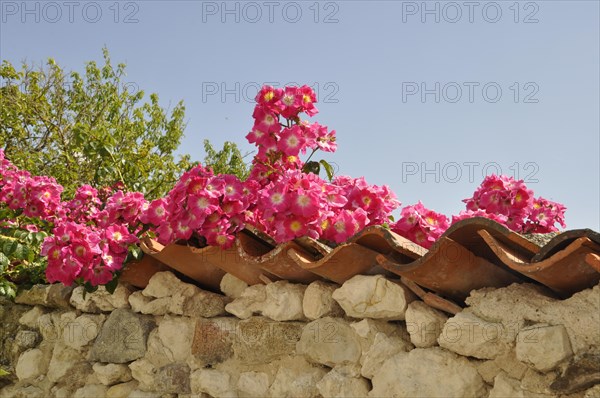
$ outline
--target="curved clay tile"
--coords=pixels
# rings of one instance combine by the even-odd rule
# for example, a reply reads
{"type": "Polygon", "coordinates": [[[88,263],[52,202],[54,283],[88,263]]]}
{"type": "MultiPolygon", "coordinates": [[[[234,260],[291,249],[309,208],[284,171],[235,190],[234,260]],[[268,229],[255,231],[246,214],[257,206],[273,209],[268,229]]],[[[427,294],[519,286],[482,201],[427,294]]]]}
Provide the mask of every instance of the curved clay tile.
{"type": "Polygon", "coordinates": [[[410,280],[437,293],[455,300],[462,301],[468,296],[471,290],[486,287],[504,287],[516,282],[524,281],[502,267],[496,265],[481,257],[477,256],[462,245],[443,235],[436,242],[426,255],[408,264],[403,264],[396,262],[388,256],[378,255],[376,259],[382,267],[394,273],[410,280]]]}
{"type": "Polygon", "coordinates": [[[151,277],[158,272],[171,270],[170,268],[150,255],[144,255],[144,257],[139,261],[127,264],[123,271],[119,277],[119,281],[140,288],[145,288],[148,284],[151,277]]]}
{"type": "Polygon", "coordinates": [[[218,257],[223,254],[220,248],[216,247],[207,247],[205,252],[200,255],[196,252],[192,251],[191,247],[185,245],[173,244],[165,246],[151,239],[145,239],[140,242],[140,248],[148,255],[163,263],[197,282],[201,286],[214,291],[219,291],[221,280],[225,273],[222,269],[207,261],[211,257],[208,253],[214,253],[218,257]]]}
{"type": "Polygon", "coordinates": [[[239,258],[249,266],[261,269],[279,278],[298,283],[308,283],[320,279],[319,276],[302,268],[287,255],[287,250],[294,250],[303,252],[307,256],[311,255],[304,251],[302,247],[293,241],[281,244],[273,248],[273,247],[247,231],[243,231],[237,235],[236,244],[239,258]]]}
{"type": "Polygon", "coordinates": [[[361,274],[383,273],[383,270],[379,270],[375,259],[378,253],[368,248],[355,243],[348,243],[339,245],[328,254],[322,258],[317,260],[307,255],[305,251],[300,251],[292,248],[287,251],[288,256],[304,269],[336,283],[341,284],[356,275],[361,274]]]}
{"type": "Polygon", "coordinates": [[[600,271],[586,261],[587,255],[600,253],[600,245],[586,237],[579,237],[572,241],[565,247],[541,261],[531,262],[526,261],[514,252],[513,248],[497,240],[486,231],[482,230],[478,232],[483,237],[499,258],[506,266],[536,281],[545,285],[554,291],[565,297],[584,289],[594,286],[600,281],[600,271]]]}
{"type": "Polygon", "coordinates": [[[531,262],[537,262],[549,257],[561,250],[565,249],[570,244],[578,238],[585,237],[589,238],[590,240],[600,244],[600,234],[590,229],[577,229],[563,232],[557,235],[544,245],[536,255],[531,260],[531,262]]]}

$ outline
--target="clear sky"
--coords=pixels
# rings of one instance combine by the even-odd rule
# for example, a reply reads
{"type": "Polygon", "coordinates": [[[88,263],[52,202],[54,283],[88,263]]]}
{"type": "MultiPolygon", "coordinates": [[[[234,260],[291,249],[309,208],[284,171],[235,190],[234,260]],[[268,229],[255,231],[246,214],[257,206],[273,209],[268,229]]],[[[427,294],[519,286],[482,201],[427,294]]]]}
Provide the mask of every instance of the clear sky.
{"type": "Polygon", "coordinates": [[[536,194],[566,204],[567,227],[600,229],[600,200],[599,1],[294,1],[0,1],[0,57],[16,64],[24,60],[38,64],[51,56],[65,69],[81,70],[87,60],[101,60],[101,48],[106,45],[114,62],[126,62],[130,87],[158,93],[165,108],[185,100],[187,125],[181,152],[203,159],[202,140],[208,138],[219,147],[224,140],[236,141],[244,151],[252,148],[244,139],[252,124],[253,98],[259,85],[268,82],[280,85],[291,83],[312,85],[317,90],[320,113],[313,119],[338,131],[338,152],[325,158],[335,163],[339,174],[365,177],[371,184],[389,184],[405,206],[420,200],[428,207],[451,216],[465,208],[461,200],[471,195],[486,173],[500,172],[523,179],[536,194]]]}

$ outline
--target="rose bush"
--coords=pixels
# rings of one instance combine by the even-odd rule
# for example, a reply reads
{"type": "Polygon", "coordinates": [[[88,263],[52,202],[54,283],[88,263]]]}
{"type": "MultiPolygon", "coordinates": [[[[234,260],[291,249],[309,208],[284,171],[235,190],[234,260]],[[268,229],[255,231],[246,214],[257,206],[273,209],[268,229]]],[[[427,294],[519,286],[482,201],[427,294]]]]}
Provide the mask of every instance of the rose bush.
{"type": "MultiPolygon", "coordinates": [[[[392,212],[401,205],[389,187],[368,184],[363,177],[333,176],[331,168],[325,161],[310,161],[317,151],[333,152],[337,149],[336,132],[320,124],[302,120],[301,115],[313,116],[318,113],[315,92],[309,86],[277,88],[265,86],[258,93],[253,114],[254,123],[246,138],[258,148],[248,177],[243,181],[231,174],[215,174],[211,168],[199,165],[184,173],[165,196],[148,202],[141,193],[104,188],[99,191],[88,185],[80,186],[70,200],[62,200],[63,187],[50,177],[31,176],[8,161],[0,149],[0,207],[11,212],[3,215],[0,226],[9,224],[43,230],[51,234],[43,242],[40,255],[47,256],[46,278],[49,282],[76,283],[90,287],[113,282],[129,256],[137,256],[139,238],[151,237],[166,245],[179,241],[199,240],[204,244],[226,248],[232,245],[237,233],[249,225],[269,235],[278,243],[305,236],[333,244],[344,242],[369,225],[389,225],[391,230],[428,249],[444,233],[451,223],[447,216],[426,208],[421,202],[404,207],[397,222],[390,223],[392,212]],[[327,173],[329,182],[318,176],[321,165],[327,173]]],[[[533,195],[523,182],[510,177],[493,175],[485,178],[471,198],[465,200],[466,210],[451,218],[453,223],[465,218],[480,216],[490,218],[518,232],[537,233],[557,231],[556,223],[564,227],[565,206],[533,195]]]]}

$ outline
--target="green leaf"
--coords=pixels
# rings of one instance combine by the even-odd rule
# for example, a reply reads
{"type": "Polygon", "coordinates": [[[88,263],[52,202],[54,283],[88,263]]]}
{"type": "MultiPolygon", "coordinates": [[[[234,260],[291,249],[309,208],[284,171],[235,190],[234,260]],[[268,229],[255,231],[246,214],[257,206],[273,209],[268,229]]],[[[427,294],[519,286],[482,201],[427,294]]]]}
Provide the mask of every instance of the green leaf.
{"type": "Polygon", "coordinates": [[[332,166],[326,161],[322,159],[319,163],[323,166],[327,174],[328,180],[331,182],[334,176],[334,170],[332,166]]]}
{"type": "Polygon", "coordinates": [[[113,279],[108,283],[105,285],[105,289],[111,294],[113,294],[116,289],[118,285],[118,276],[116,275],[114,275],[113,279]]]}
{"type": "Polygon", "coordinates": [[[315,161],[310,161],[306,163],[305,163],[302,169],[303,172],[308,173],[319,174],[320,170],[320,166],[319,162],[315,161]]]}

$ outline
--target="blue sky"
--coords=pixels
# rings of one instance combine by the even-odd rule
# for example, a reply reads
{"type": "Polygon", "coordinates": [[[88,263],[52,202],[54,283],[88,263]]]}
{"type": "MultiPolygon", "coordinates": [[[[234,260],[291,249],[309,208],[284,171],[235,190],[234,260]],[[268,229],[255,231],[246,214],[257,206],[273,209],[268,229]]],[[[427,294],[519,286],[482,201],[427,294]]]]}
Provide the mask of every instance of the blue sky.
{"type": "Polygon", "coordinates": [[[486,173],[499,172],[521,178],[538,195],[566,204],[567,227],[600,229],[599,1],[475,1],[471,2],[425,1],[118,1],[0,1],[0,57],[16,64],[24,60],[38,64],[50,56],[66,69],[81,70],[86,61],[100,59],[103,45],[109,49],[113,62],[126,62],[130,87],[158,93],[164,107],[174,106],[181,98],[186,103],[187,134],[179,151],[203,159],[202,140],[207,138],[220,147],[224,140],[236,141],[244,151],[253,149],[243,138],[252,126],[252,99],[258,86],[266,82],[310,84],[318,91],[320,113],[313,119],[338,131],[338,152],[324,157],[335,164],[339,174],[364,177],[373,184],[389,184],[405,206],[421,200],[426,206],[451,216],[465,208],[461,200],[471,195],[486,173]]]}

